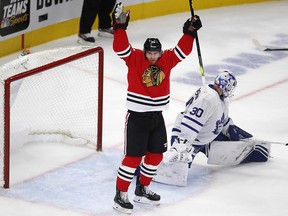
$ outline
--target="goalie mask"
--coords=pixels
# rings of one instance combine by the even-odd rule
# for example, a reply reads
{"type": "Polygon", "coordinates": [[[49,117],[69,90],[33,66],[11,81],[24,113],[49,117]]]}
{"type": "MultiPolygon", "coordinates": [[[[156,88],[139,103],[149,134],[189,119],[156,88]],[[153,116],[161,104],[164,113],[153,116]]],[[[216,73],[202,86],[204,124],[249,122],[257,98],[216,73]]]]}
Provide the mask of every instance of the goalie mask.
{"type": "Polygon", "coordinates": [[[158,38],[147,38],[147,39],[144,44],[144,49],[145,53],[147,51],[157,51],[161,52],[162,50],[162,45],[159,40],[158,38]]]}
{"type": "Polygon", "coordinates": [[[219,73],[215,79],[215,84],[216,84],[221,88],[222,92],[223,99],[224,98],[231,97],[233,96],[233,92],[237,85],[237,81],[235,76],[234,76],[232,72],[225,71],[220,73],[219,73]]]}

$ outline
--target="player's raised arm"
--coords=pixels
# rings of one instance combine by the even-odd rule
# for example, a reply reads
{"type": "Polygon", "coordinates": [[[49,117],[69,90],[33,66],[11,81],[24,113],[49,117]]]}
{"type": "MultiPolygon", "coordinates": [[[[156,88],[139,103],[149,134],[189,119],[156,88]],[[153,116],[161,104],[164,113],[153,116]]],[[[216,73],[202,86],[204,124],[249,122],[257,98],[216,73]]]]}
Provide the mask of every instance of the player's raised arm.
{"type": "Polygon", "coordinates": [[[130,18],[130,9],[125,12],[123,12],[123,7],[124,7],[122,3],[117,3],[112,14],[113,22],[114,37],[113,44],[113,48],[116,53],[120,58],[124,58],[130,55],[131,51],[131,46],[129,42],[125,29],[126,31],[130,18]]]}

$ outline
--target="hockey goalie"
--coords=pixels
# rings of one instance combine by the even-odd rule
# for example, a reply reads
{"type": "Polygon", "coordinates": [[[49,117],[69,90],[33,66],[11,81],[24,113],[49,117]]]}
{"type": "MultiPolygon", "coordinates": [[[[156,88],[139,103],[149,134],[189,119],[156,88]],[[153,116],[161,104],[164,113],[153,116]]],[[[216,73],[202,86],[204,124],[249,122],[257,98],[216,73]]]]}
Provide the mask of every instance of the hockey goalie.
{"type": "Polygon", "coordinates": [[[171,148],[165,154],[162,162],[157,171],[157,175],[154,177],[154,181],[172,185],[185,186],[187,182],[188,167],[190,167],[196,155],[200,152],[204,153],[208,159],[206,163],[216,165],[234,165],[252,162],[266,162],[270,155],[271,143],[260,140],[254,139],[253,136],[235,125],[228,114],[229,110],[229,98],[233,96],[233,92],[237,85],[237,81],[235,75],[231,72],[225,71],[219,73],[216,77],[214,83],[207,85],[207,92],[204,92],[203,87],[198,89],[186,103],[185,111],[178,114],[172,130],[171,139],[171,148]]]}

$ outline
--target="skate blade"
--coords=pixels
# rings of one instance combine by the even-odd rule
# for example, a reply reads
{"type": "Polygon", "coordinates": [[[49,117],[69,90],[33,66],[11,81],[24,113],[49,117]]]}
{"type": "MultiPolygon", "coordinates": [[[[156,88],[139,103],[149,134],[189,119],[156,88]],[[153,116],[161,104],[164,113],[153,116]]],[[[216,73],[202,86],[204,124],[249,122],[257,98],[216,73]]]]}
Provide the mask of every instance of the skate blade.
{"type": "Polygon", "coordinates": [[[115,203],[114,204],[113,209],[115,209],[117,211],[122,212],[120,213],[131,214],[132,213],[132,209],[126,209],[120,206],[119,204],[115,203]]]}
{"type": "Polygon", "coordinates": [[[98,35],[99,37],[112,38],[114,37],[114,35],[106,32],[99,32],[98,35]]]}
{"type": "Polygon", "coordinates": [[[88,42],[80,38],[76,41],[81,45],[88,46],[95,46],[95,43],[93,42],[88,42]]]}
{"type": "Polygon", "coordinates": [[[144,204],[155,205],[159,206],[160,205],[160,201],[161,200],[157,201],[150,200],[145,197],[135,196],[133,200],[134,202],[144,204]]]}

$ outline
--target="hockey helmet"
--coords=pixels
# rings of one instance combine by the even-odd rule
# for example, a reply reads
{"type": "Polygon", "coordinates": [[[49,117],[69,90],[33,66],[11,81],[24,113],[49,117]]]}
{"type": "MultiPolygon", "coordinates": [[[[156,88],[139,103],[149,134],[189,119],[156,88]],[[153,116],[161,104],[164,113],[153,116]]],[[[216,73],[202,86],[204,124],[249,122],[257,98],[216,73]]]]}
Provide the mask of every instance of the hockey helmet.
{"type": "Polygon", "coordinates": [[[161,52],[162,48],[162,44],[160,42],[158,38],[147,38],[147,39],[144,44],[144,49],[145,53],[147,51],[157,51],[161,52]]]}
{"type": "Polygon", "coordinates": [[[233,96],[233,92],[237,85],[237,81],[236,78],[232,72],[227,71],[223,71],[216,76],[215,81],[215,85],[216,83],[221,90],[222,90],[222,94],[223,98],[225,98],[233,96]]]}

